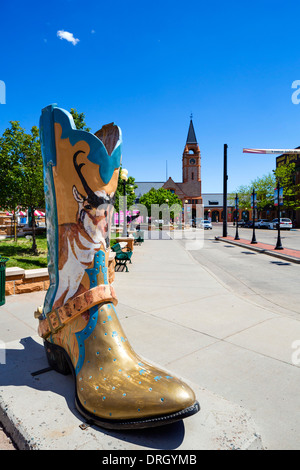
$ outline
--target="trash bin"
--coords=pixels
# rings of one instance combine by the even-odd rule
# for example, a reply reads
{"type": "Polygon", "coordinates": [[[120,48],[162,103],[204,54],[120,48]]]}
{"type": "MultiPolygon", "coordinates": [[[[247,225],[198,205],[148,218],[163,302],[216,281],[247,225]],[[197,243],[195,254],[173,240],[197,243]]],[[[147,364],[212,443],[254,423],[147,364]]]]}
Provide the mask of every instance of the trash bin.
{"type": "Polygon", "coordinates": [[[6,264],[9,259],[7,258],[3,258],[1,255],[0,258],[0,306],[4,305],[5,303],[5,281],[6,275],[5,270],[6,272],[6,264]]]}

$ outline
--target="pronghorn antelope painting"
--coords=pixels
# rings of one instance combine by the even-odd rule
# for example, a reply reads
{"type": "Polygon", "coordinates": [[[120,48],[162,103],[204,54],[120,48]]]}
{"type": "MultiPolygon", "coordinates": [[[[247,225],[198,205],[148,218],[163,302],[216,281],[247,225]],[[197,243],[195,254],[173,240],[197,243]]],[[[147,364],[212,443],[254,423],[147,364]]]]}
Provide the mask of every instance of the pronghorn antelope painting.
{"type": "Polygon", "coordinates": [[[108,195],[104,190],[93,192],[83,176],[81,170],[85,163],[78,164],[77,159],[80,154],[84,154],[84,151],[77,151],[73,157],[73,163],[80,180],[87,195],[81,195],[74,184],[73,187],[73,196],[78,204],[78,209],[75,223],[64,224],[59,227],[59,283],[55,299],[57,303],[65,302],[76,294],[85,271],[92,264],[95,254],[101,249],[108,250],[110,242],[109,238],[111,218],[113,214],[114,196],[114,192],[108,195]]]}

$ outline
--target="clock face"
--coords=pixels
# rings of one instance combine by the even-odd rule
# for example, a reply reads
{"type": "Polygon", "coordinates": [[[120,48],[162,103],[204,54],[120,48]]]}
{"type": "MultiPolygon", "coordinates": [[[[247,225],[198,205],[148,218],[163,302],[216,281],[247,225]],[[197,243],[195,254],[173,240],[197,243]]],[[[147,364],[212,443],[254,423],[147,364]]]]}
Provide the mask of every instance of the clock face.
{"type": "Polygon", "coordinates": [[[189,160],[189,162],[191,165],[195,165],[196,164],[196,160],[193,158],[189,160]]]}

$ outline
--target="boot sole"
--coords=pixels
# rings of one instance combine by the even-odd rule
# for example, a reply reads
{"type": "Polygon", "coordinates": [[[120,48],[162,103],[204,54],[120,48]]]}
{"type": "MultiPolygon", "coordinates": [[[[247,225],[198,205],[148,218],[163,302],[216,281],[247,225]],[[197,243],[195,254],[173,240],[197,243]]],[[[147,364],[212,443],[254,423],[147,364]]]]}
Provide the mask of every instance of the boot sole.
{"type": "Polygon", "coordinates": [[[68,375],[72,373],[75,383],[75,404],[78,411],[90,424],[94,424],[105,429],[116,430],[130,430],[147,428],[152,427],[156,427],[173,423],[191,416],[200,411],[200,406],[197,400],[190,406],[185,409],[170,414],[138,419],[118,420],[111,420],[97,417],[85,409],[80,402],[77,395],[76,384],[76,377],[74,368],[68,354],[63,348],[59,346],[44,340],[44,345],[48,362],[51,368],[64,375],[68,375]]]}

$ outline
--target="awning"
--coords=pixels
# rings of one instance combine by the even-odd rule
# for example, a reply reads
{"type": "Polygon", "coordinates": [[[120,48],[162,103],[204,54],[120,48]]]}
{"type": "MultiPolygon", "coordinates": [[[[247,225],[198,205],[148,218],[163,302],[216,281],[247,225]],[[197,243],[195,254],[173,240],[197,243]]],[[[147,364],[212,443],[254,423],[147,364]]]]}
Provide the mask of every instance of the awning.
{"type": "Polygon", "coordinates": [[[44,217],[45,215],[46,214],[41,211],[37,210],[34,211],[34,216],[39,216],[44,217]]]}

